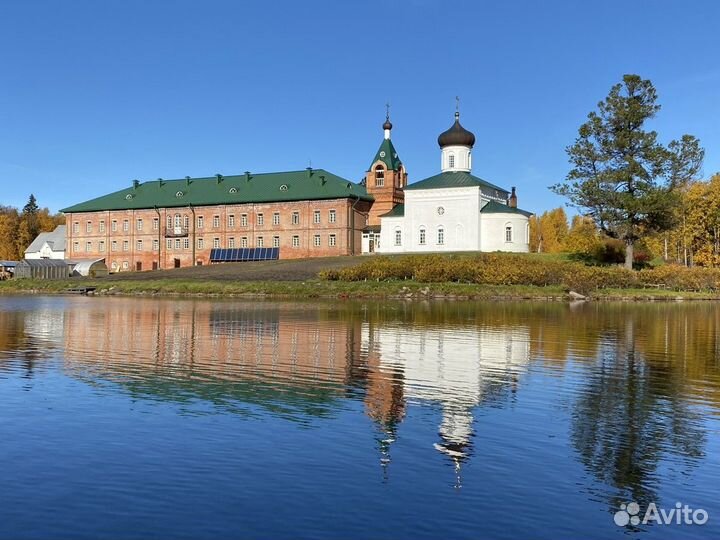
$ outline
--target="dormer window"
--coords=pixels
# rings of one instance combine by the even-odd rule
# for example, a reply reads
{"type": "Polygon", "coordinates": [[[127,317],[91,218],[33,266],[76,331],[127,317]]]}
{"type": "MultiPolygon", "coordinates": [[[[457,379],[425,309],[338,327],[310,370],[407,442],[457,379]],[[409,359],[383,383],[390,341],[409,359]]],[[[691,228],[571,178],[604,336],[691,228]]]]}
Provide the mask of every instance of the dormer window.
{"type": "Polygon", "coordinates": [[[377,165],[375,169],[375,183],[376,187],[383,187],[384,185],[384,174],[385,170],[383,166],[381,165],[377,165]]]}

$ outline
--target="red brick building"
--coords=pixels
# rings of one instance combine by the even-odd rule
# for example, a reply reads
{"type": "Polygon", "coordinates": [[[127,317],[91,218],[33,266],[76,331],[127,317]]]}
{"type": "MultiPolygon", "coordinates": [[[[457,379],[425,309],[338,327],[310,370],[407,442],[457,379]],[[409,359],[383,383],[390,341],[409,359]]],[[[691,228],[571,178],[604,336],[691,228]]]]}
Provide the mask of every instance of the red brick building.
{"type": "Polygon", "coordinates": [[[67,222],[67,253],[69,258],[105,258],[110,271],[147,270],[209,264],[212,249],[279,248],[279,258],[296,258],[360,254],[361,236],[374,200],[363,185],[356,184],[321,169],[304,171],[258,174],[246,173],[240,176],[135,182],[125,189],[63,209],[67,222]]]}
{"type": "Polygon", "coordinates": [[[110,271],[136,271],[210,264],[218,254],[212,250],[278,248],[279,259],[361,254],[364,243],[379,230],[379,217],[403,202],[403,189],[407,184],[407,174],[390,139],[391,123],[386,116],[383,140],[362,183],[357,184],[322,169],[258,174],[247,172],[242,175],[134,182],[126,188],[64,209],[67,228],[67,258],[78,259],[104,258],[110,271]]]}

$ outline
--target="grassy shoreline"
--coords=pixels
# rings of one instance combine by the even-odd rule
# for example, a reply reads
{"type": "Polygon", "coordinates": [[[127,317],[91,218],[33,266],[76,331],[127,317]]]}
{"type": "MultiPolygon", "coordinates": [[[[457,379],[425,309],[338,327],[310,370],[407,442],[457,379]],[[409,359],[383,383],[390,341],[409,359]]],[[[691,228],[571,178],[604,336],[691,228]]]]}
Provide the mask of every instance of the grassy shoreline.
{"type": "MultiPolygon", "coordinates": [[[[103,279],[73,279],[53,281],[25,279],[0,282],[0,294],[66,294],[69,288],[96,287],[95,296],[186,296],[219,297],[302,298],[342,299],[346,298],[423,300],[432,299],[465,300],[533,300],[566,301],[572,300],[564,287],[558,286],[508,285],[494,285],[442,282],[426,283],[408,280],[342,282],[314,279],[303,281],[256,281],[198,280],[165,278],[157,279],[112,281],[103,279]]],[[[635,288],[619,289],[607,288],[594,290],[589,296],[591,300],[628,301],[719,300],[718,293],[635,288]]]]}

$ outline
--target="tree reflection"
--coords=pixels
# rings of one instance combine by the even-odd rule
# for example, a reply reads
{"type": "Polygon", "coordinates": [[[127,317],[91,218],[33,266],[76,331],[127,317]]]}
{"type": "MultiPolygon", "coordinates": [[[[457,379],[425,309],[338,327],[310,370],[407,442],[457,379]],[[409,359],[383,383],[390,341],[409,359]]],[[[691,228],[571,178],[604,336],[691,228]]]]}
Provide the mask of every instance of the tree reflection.
{"type": "Polygon", "coordinates": [[[571,438],[583,464],[595,477],[613,489],[608,501],[612,510],[617,510],[622,502],[632,500],[644,505],[657,500],[658,468],[665,457],[672,454],[683,458],[689,466],[696,464],[703,455],[705,436],[698,414],[691,409],[681,388],[682,382],[673,372],[671,364],[656,364],[646,361],[638,345],[635,316],[628,316],[620,336],[607,335],[597,367],[588,374],[587,380],[574,406],[572,417],[571,438]]]}

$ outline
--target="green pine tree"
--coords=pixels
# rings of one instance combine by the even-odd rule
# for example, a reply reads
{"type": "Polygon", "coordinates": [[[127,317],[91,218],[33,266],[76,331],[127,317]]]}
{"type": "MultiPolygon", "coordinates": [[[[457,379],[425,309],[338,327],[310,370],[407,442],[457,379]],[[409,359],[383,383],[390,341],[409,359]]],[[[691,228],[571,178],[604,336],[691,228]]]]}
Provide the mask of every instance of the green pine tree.
{"type": "Polygon", "coordinates": [[[606,98],[598,104],[598,111],[588,114],[588,121],[581,125],[575,143],[566,149],[572,168],[564,181],[551,187],[553,191],[569,198],[571,203],[593,219],[601,230],[609,236],[622,239],[626,246],[625,267],[632,268],[634,245],[645,234],[669,229],[674,223],[677,188],[695,178],[701,169],[704,152],[695,136],[687,135],[665,147],[657,141],[657,132],[644,130],[645,123],[654,117],[660,109],[655,88],[649,80],[643,80],[637,75],[624,75],[622,83],[614,85],[606,98]]]}

